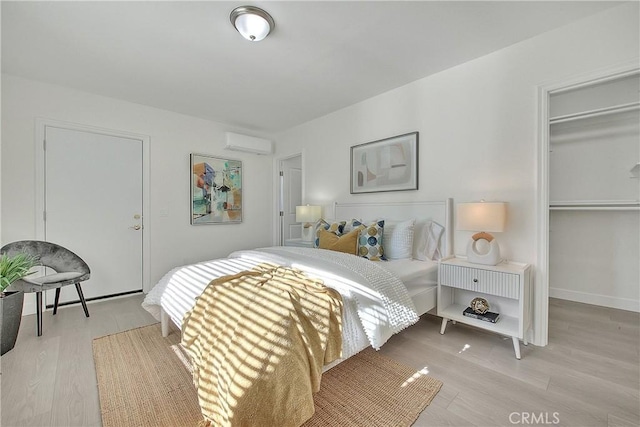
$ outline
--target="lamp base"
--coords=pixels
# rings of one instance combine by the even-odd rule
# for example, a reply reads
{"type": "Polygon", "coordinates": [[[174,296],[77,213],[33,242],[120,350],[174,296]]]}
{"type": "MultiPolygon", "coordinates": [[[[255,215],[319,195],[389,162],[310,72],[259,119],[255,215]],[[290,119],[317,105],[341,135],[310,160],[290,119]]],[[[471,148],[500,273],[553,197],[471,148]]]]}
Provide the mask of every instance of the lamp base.
{"type": "Polygon", "coordinates": [[[496,240],[489,233],[476,233],[467,244],[467,261],[477,264],[488,265],[498,265],[502,260],[500,256],[500,249],[496,240]],[[483,241],[487,242],[488,246],[485,251],[481,251],[478,247],[478,241],[483,241]]]}
{"type": "Polygon", "coordinates": [[[314,228],[312,224],[308,225],[307,227],[306,223],[304,226],[303,224],[302,230],[301,237],[303,241],[311,242],[315,239],[313,234],[314,228]]]}

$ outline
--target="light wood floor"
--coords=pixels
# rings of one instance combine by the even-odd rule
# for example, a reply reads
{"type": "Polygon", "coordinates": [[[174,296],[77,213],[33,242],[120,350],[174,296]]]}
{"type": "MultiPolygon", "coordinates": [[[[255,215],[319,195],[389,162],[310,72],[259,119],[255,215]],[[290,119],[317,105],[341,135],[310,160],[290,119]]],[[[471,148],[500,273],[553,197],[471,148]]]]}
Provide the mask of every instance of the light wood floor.
{"type": "MultiPolygon", "coordinates": [[[[639,390],[640,318],[638,314],[558,300],[550,300],[550,344],[546,347],[522,346],[522,361],[515,360],[511,340],[462,325],[449,325],[445,335],[439,335],[440,319],[426,315],[415,325],[392,338],[381,351],[385,354],[417,369],[427,368],[431,376],[441,379],[445,384],[436,398],[416,422],[415,426],[496,426],[501,425],[640,426],[639,390]]],[[[96,303],[89,305],[91,317],[87,320],[79,307],[62,308],[55,317],[45,312],[43,337],[35,337],[35,316],[24,317],[16,347],[1,358],[1,426],[99,426],[101,422],[91,343],[93,338],[153,323],[154,319],[140,307],[142,295],[96,303]]]]}

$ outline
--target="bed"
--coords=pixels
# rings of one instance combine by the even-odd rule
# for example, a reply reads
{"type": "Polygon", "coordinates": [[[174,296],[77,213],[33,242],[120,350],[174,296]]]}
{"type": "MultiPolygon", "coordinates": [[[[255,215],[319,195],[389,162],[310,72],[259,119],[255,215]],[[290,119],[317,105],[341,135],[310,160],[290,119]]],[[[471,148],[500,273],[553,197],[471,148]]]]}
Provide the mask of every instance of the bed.
{"type": "Polygon", "coordinates": [[[324,281],[326,285],[339,291],[343,297],[343,358],[325,368],[329,368],[369,346],[378,349],[394,334],[416,322],[419,316],[434,309],[436,305],[437,273],[437,259],[452,254],[452,199],[437,201],[426,201],[391,203],[334,203],[332,215],[325,215],[336,219],[358,219],[365,222],[369,219],[384,219],[388,230],[411,219],[415,220],[413,250],[409,258],[375,262],[359,257],[321,249],[284,247],[271,247],[232,252],[228,257],[175,268],[166,274],[145,297],[143,307],[161,321],[163,336],[168,335],[171,322],[180,329],[183,317],[193,306],[196,299],[211,280],[226,275],[236,274],[266,262],[296,268],[324,281]],[[441,234],[433,244],[434,259],[414,259],[418,243],[423,244],[428,233],[425,229],[433,224],[441,225],[441,234]],[[367,279],[374,290],[362,288],[358,282],[367,279]]]}
{"type": "Polygon", "coordinates": [[[378,349],[394,335],[418,321],[420,316],[436,307],[438,260],[452,253],[451,198],[443,201],[392,203],[334,203],[331,219],[323,218],[314,225],[314,248],[288,247],[269,247],[233,252],[226,257],[177,268],[167,273],[144,298],[143,307],[162,322],[162,335],[168,335],[171,322],[180,328],[183,348],[190,358],[193,377],[203,418],[211,425],[275,425],[297,427],[313,416],[315,409],[313,394],[319,391],[322,373],[368,347],[378,349]]]}

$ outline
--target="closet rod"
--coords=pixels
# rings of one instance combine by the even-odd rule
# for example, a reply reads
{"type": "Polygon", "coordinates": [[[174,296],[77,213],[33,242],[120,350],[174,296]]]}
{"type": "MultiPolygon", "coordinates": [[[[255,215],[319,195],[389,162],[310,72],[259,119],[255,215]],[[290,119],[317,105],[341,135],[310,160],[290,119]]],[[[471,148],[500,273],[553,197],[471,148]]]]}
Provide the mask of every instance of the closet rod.
{"type": "Polygon", "coordinates": [[[550,124],[560,123],[592,117],[596,117],[616,113],[636,110],[640,108],[640,101],[636,101],[631,103],[591,110],[583,112],[554,117],[549,119],[550,124]]]}

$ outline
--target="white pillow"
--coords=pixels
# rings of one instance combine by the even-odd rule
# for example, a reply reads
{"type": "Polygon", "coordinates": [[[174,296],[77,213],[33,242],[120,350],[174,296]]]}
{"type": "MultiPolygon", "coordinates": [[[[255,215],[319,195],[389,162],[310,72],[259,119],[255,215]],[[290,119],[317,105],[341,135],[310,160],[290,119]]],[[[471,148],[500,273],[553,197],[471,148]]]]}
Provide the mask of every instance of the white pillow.
{"type": "Polygon", "coordinates": [[[427,241],[425,254],[429,259],[434,260],[438,260],[442,258],[442,254],[439,248],[442,235],[444,231],[444,227],[437,223],[432,221],[428,229],[429,233],[427,237],[427,241]]]}
{"type": "Polygon", "coordinates": [[[422,260],[437,260],[443,257],[439,248],[441,238],[444,231],[444,227],[433,221],[428,221],[425,225],[420,227],[416,234],[417,243],[415,246],[413,255],[415,259],[422,260]]]}
{"type": "Polygon", "coordinates": [[[389,222],[385,223],[382,243],[384,247],[384,252],[387,259],[412,259],[413,249],[415,218],[400,222],[389,222]]]}
{"type": "Polygon", "coordinates": [[[422,260],[426,260],[424,253],[426,246],[426,241],[428,232],[426,231],[431,221],[426,219],[417,219],[414,228],[414,238],[413,255],[413,259],[422,260]]]}

